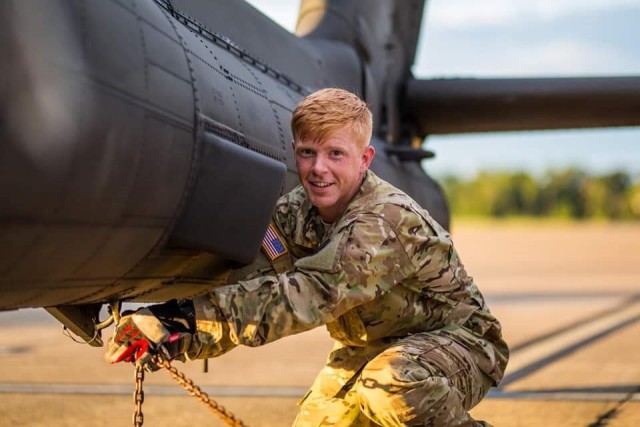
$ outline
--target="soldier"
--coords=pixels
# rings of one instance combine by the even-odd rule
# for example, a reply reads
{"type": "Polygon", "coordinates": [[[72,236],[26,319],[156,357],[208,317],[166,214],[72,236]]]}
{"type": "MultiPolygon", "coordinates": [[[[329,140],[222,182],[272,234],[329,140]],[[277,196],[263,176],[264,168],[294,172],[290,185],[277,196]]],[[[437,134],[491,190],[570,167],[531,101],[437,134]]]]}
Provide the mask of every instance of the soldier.
{"type": "Polygon", "coordinates": [[[161,351],[167,357],[209,358],[218,356],[238,345],[257,346],[325,324],[336,343],[325,365],[301,403],[295,426],[368,426],[462,426],[487,425],[472,419],[468,412],[501,380],[508,360],[508,348],[501,336],[501,326],[489,310],[473,279],[467,274],[446,231],[411,198],[368,170],[376,150],[369,144],[372,130],[371,114],[364,101],[342,89],[323,89],[308,96],[297,105],[292,118],[293,146],[301,185],[279,199],[262,248],[273,265],[265,270],[253,265],[254,272],[235,283],[211,290],[206,296],[143,308],[123,318],[110,341],[106,356],[110,362],[129,361],[146,364],[153,352],[161,351]]]}

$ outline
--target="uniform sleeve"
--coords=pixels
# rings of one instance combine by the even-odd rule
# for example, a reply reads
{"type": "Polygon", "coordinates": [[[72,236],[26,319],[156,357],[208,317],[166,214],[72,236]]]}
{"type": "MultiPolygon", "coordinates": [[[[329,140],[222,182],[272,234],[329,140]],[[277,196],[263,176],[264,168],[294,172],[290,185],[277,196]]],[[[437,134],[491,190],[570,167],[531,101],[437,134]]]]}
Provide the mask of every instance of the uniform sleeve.
{"type": "Polygon", "coordinates": [[[367,214],[360,216],[342,228],[314,255],[298,259],[292,272],[278,275],[266,275],[213,290],[196,304],[196,322],[198,333],[199,348],[190,352],[190,357],[215,357],[238,345],[259,346],[283,337],[302,332],[333,321],[350,309],[368,302],[385,293],[413,272],[413,266],[394,227],[379,215],[367,214]]]}
{"type": "Polygon", "coordinates": [[[290,235],[293,227],[294,217],[291,213],[291,204],[290,200],[291,194],[287,193],[281,197],[277,202],[272,216],[272,220],[285,235],[290,235]]]}

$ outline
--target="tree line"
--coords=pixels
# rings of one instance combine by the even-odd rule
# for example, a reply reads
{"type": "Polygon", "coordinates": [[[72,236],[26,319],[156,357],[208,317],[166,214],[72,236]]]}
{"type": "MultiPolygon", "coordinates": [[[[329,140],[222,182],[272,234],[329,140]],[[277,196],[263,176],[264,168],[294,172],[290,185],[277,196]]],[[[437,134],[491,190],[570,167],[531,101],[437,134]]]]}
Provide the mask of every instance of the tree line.
{"type": "Polygon", "coordinates": [[[614,172],[602,175],[591,175],[580,169],[570,168],[559,171],[550,171],[539,177],[535,177],[523,172],[482,172],[470,179],[464,179],[454,176],[446,176],[439,179],[448,198],[452,215],[461,216],[503,217],[516,216],[543,217],[555,217],[575,219],[594,219],[627,220],[640,219],[640,180],[634,180],[627,172],[614,172]]]}

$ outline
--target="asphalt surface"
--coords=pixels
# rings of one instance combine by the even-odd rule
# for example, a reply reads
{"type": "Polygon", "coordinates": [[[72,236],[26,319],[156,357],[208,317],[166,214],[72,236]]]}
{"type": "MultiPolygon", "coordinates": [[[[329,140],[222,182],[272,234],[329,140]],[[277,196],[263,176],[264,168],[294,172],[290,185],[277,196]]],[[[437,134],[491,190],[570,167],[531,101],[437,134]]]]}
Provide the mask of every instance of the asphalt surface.
{"type": "MultiPolygon", "coordinates": [[[[487,297],[492,311],[503,322],[504,334],[513,352],[504,382],[473,410],[471,414],[496,426],[640,426],[640,273],[636,271],[640,255],[640,225],[574,224],[467,224],[454,225],[454,238],[463,260],[487,297]]],[[[76,343],[64,335],[60,326],[41,309],[0,314],[0,393],[0,426],[131,425],[133,380],[132,366],[111,366],[102,361],[103,350],[76,343]]],[[[296,414],[296,403],[321,367],[332,344],[325,331],[318,329],[259,348],[241,348],[209,362],[209,373],[203,373],[200,361],[175,365],[249,426],[289,426],[296,414]]],[[[145,383],[145,425],[164,426],[223,425],[202,404],[179,388],[164,371],[148,374],[145,383]]]]}

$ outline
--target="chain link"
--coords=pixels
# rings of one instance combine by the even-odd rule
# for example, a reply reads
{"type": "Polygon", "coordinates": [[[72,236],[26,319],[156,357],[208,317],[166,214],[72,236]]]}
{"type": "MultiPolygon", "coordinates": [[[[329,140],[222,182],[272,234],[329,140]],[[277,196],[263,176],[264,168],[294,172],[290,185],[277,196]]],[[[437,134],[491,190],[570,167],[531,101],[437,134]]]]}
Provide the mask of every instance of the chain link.
{"type": "Polygon", "coordinates": [[[142,427],[144,420],[142,409],[142,405],[144,401],[143,381],[145,376],[144,369],[142,366],[136,365],[134,375],[135,380],[134,403],[135,408],[133,418],[133,423],[135,427],[142,427]]]}
{"type": "MultiPolygon", "coordinates": [[[[155,355],[151,361],[156,367],[166,369],[174,380],[184,388],[188,393],[197,398],[208,406],[210,410],[221,418],[228,426],[237,427],[248,427],[244,423],[211,398],[180,371],[158,355],[155,355]]],[[[142,404],[144,400],[143,384],[144,378],[144,369],[136,364],[135,376],[136,386],[134,396],[135,410],[133,420],[135,427],[142,427],[144,418],[142,411],[142,404]]]]}

